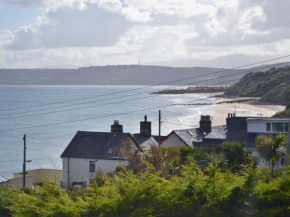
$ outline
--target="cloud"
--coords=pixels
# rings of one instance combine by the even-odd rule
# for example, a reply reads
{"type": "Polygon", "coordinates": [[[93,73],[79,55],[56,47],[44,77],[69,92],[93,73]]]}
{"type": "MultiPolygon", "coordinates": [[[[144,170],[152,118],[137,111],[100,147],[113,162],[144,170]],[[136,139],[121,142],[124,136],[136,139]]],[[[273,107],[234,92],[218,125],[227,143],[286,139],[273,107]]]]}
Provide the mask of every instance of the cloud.
{"type": "Polygon", "coordinates": [[[4,44],[4,48],[16,50],[34,49],[37,48],[39,45],[38,34],[36,30],[30,25],[26,25],[28,26],[23,26],[16,30],[12,35],[11,31],[10,33],[6,38],[6,43],[4,44]]]}
{"type": "Polygon", "coordinates": [[[290,16],[287,10],[290,6],[290,0],[280,0],[279,4],[269,0],[186,0],[179,1],[173,0],[58,0],[1,0],[9,4],[19,4],[28,7],[37,5],[41,10],[43,14],[35,17],[35,22],[20,27],[13,31],[0,31],[0,47],[2,51],[2,61],[12,64],[16,62],[24,64],[21,58],[30,63],[41,64],[35,60],[40,57],[42,64],[62,61],[67,64],[71,61],[80,64],[89,64],[132,63],[133,59],[140,56],[148,61],[180,59],[181,58],[201,58],[208,59],[223,55],[238,53],[264,55],[285,54],[286,50],[282,44],[289,45],[290,33],[288,21],[290,16]]]}
{"type": "Polygon", "coordinates": [[[150,11],[148,11],[142,12],[135,7],[131,5],[132,6],[125,7],[121,9],[121,14],[123,14],[128,20],[132,21],[143,22],[147,22],[152,20],[151,16],[150,15],[150,11]]]}

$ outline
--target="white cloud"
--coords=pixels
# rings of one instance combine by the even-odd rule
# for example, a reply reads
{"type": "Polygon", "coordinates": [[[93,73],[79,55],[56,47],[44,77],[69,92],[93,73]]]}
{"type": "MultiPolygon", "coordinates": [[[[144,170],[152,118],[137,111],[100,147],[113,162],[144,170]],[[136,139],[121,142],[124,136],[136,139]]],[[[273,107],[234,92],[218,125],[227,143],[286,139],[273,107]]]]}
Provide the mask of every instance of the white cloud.
{"type": "Polygon", "coordinates": [[[146,11],[142,12],[135,7],[131,5],[127,7],[123,7],[121,10],[121,14],[123,14],[128,20],[132,21],[143,22],[147,22],[153,19],[151,18],[150,14],[150,11],[146,11]]]}
{"type": "Polygon", "coordinates": [[[26,25],[28,26],[23,26],[18,29],[13,32],[15,33],[10,33],[8,37],[7,38],[5,45],[4,43],[4,48],[12,49],[13,50],[17,50],[34,49],[38,47],[39,45],[38,34],[36,30],[30,25],[26,25]]]}
{"type": "Polygon", "coordinates": [[[8,65],[17,63],[17,65],[25,64],[48,65],[55,63],[60,64],[68,64],[72,61],[78,64],[91,64],[132,63],[132,59],[142,56],[147,62],[161,60],[170,60],[184,58],[202,58],[206,59],[228,54],[241,53],[253,55],[277,55],[286,53],[290,38],[289,22],[290,18],[288,11],[290,0],[280,0],[278,4],[273,1],[267,0],[186,0],[179,1],[173,0],[46,0],[1,0],[7,4],[36,5],[43,11],[42,15],[35,18],[35,22],[18,28],[14,31],[0,31],[1,61],[8,65]]]}

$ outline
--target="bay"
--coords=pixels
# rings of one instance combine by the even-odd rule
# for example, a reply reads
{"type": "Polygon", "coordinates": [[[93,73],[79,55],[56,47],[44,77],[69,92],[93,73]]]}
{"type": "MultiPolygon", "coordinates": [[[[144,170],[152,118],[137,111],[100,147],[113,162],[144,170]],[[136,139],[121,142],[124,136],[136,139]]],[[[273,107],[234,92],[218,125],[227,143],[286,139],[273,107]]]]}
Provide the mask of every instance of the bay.
{"type": "Polygon", "coordinates": [[[77,131],[87,131],[110,132],[110,126],[115,120],[119,120],[123,127],[125,132],[138,133],[140,127],[139,122],[144,120],[144,115],[148,115],[148,121],[152,121],[152,133],[158,135],[158,110],[162,110],[162,135],[167,135],[171,130],[189,128],[198,122],[201,114],[209,114],[213,105],[189,105],[187,104],[206,103],[213,103],[216,101],[200,96],[187,94],[181,95],[159,95],[150,94],[148,93],[169,87],[116,86],[0,86],[0,175],[7,178],[12,177],[13,173],[22,171],[23,153],[23,135],[27,134],[27,160],[32,160],[27,166],[27,170],[42,168],[48,168],[61,169],[62,165],[60,156],[77,131]]]}

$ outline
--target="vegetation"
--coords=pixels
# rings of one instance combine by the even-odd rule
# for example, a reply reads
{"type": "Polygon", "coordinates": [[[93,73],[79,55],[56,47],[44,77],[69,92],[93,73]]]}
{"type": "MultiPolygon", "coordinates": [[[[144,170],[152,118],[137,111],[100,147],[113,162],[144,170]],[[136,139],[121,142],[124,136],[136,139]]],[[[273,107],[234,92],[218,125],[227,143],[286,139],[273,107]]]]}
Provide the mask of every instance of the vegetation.
{"type": "Polygon", "coordinates": [[[277,118],[282,117],[290,117],[290,104],[289,102],[284,111],[278,112],[272,117],[279,117],[277,118]]]}
{"type": "Polygon", "coordinates": [[[127,168],[121,167],[113,174],[107,175],[99,172],[91,186],[85,190],[72,190],[61,189],[52,183],[44,183],[43,187],[24,192],[0,187],[1,201],[7,201],[0,204],[0,216],[35,216],[54,217],[62,216],[83,217],[88,216],[113,217],[155,217],[186,217],[190,216],[194,217],[237,216],[290,216],[290,167],[283,167],[274,175],[265,167],[257,167],[251,153],[245,149],[245,144],[233,143],[225,143],[219,150],[190,148],[191,147],[160,149],[155,147],[141,154],[142,158],[137,157],[138,155],[130,154],[131,166],[127,168]],[[3,210],[6,214],[2,215],[3,210]]]}
{"type": "Polygon", "coordinates": [[[281,158],[284,151],[285,153],[285,148],[287,137],[285,134],[279,134],[275,136],[271,135],[265,135],[261,134],[256,137],[256,141],[257,151],[260,159],[265,162],[270,164],[273,173],[275,165],[281,160],[281,158]]]}
{"type": "Polygon", "coordinates": [[[233,95],[247,97],[261,97],[261,101],[269,102],[274,103],[287,104],[290,100],[290,68],[273,68],[266,72],[254,72],[246,74],[239,82],[229,87],[225,92],[226,95],[233,95]]]}

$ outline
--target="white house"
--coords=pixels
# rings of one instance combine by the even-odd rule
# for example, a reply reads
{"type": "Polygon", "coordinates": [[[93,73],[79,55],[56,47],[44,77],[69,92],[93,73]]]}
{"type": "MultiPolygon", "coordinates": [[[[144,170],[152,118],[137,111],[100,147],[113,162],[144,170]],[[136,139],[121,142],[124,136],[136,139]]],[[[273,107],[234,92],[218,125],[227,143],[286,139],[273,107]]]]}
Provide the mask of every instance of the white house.
{"type": "Polygon", "coordinates": [[[68,187],[72,186],[77,187],[84,187],[88,185],[92,179],[94,179],[98,171],[102,171],[108,173],[114,172],[118,165],[128,166],[128,159],[117,156],[116,150],[122,146],[125,142],[129,143],[130,147],[134,148],[135,150],[141,148],[130,133],[123,133],[123,126],[116,120],[111,127],[111,132],[92,132],[78,131],[62,154],[61,156],[63,164],[63,184],[68,187]]]}

